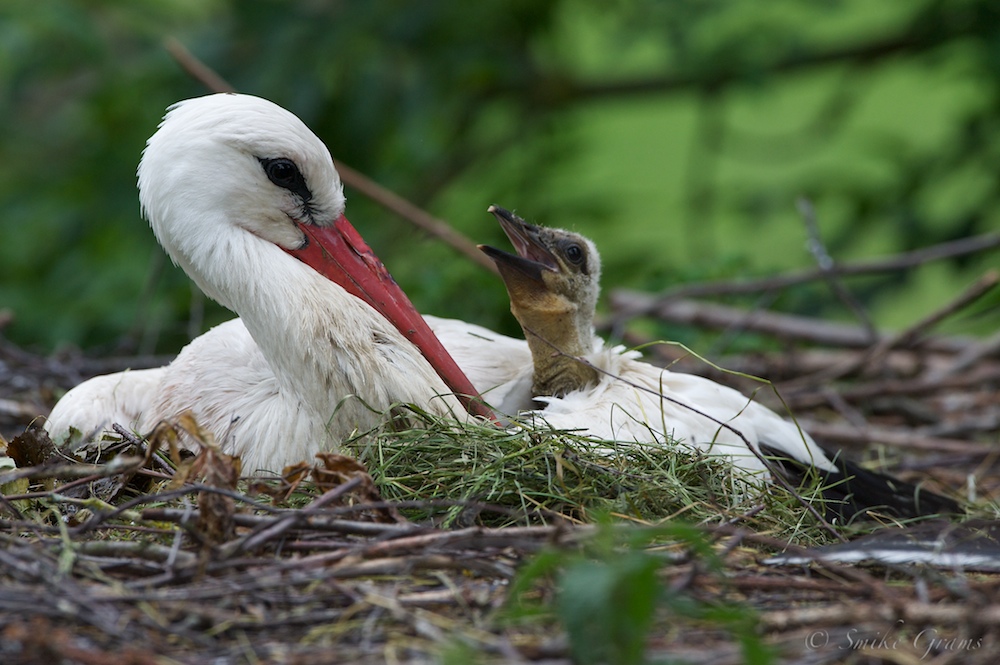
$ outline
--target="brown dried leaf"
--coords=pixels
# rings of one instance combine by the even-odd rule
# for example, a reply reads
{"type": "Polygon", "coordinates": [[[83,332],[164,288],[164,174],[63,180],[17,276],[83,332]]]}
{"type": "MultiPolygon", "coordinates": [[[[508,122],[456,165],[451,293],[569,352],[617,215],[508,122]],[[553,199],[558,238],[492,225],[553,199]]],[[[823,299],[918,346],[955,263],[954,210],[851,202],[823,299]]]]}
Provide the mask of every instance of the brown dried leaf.
{"type": "Polygon", "coordinates": [[[50,458],[56,451],[56,447],[45,430],[39,426],[33,424],[28,426],[23,433],[14,437],[7,445],[7,455],[14,460],[18,468],[23,468],[40,465],[50,458]]]}
{"type": "MultiPolygon", "coordinates": [[[[230,540],[235,534],[235,525],[233,519],[235,504],[231,497],[208,491],[202,491],[198,493],[199,516],[197,527],[207,543],[215,545],[230,540]]],[[[242,469],[240,459],[220,452],[214,447],[205,447],[200,455],[196,458],[193,472],[200,476],[205,485],[234,491],[242,469]]]]}
{"type": "Polygon", "coordinates": [[[363,484],[369,484],[374,492],[374,486],[365,466],[352,457],[329,452],[321,452],[316,454],[322,465],[317,465],[312,468],[312,477],[319,491],[324,493],[350,480],[359,475],[363,475],[367,480],[363,480],[363,484]]]}
{"type": "MultiPolygon", "coordinates": [[[[241,459],[237,456],[232,456],[221,452],[211,433],[200,426],[190,412],[184,412],[178,418],[175,425],[165,424],[158,426],[151,438],[160,443],[165,439],[169,444],[172,458],[179,462],[179,440],[182,432],[195,441],[200,448],[199,454],[192,460],[186,460],[179,463],[170,487],[179,487],[186,483],[198,483],[226,490],[235,490],[241,473],[241,459]]],[[[236,505],[231,497],[207,490],[198,493],[199,518],[196,527],[207,545],[216,545],[231,539],[235,536],[234,514],[236,505]]]]}
{"type": "Polygon", "coordinates": [[[182,458],[183,449],[179,444],[180,434],[174,424],[162,420],[148,437],[150,448],[164,449],[168,451],[170,459],[177,470],[174,477],[178,487],[185,482],[184,478],[177,479],[182,473],[182,468],[190,461],[182,458]]]}
{"type": "Polygon", "coordinates": [[[307,478],[312,467],[304,461],[293,465],[285,466],[275,486],[274,481],[268,482],[261,480],[252,481],[247,492],[252,495],[259,494],[264,494],[279,502],[286,502],[298,488],[302,481],[307,478]]]}
{"type": "MultiPolygon", "coordinates": [[[[361,479],[359,486],[346,495],[340,502],[350,505],[373,503],[382,503],[383,500],[365,466],[354,458],[336,453],[320,452],[316,456],[321,462],[312,468],[312,478],[321,492],[325,493],[355,478],[361,479]]],[[[408,521],[393,506],[378,507],[359,513],[359,517],[382,523],[404,523],[408,521]]]]}
{"type": "Polygon", "coordinates": [[[303,461],[296,464],[287,466],[282,471],[281,476],[282,480],[296,488],[308,475],[311,467],[307,462],[303,461]]]}

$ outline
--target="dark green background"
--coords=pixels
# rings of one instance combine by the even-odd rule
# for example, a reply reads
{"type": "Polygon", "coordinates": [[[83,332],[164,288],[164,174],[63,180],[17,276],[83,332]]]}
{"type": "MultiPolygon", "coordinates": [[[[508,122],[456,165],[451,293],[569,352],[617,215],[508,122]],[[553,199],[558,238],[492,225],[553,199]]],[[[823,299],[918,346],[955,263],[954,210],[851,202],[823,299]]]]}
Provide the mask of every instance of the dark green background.
{"type": "MultiPolygon", "coordinates": [[[[827,247],[838,260],[872,257],[998,228],[1000,156],[1000,11],[996,2],[889,0],[776,2],[690,0],[426,2],[7,0],[0,9],[0,304],[16,316],[3,335],[42,352],[72,343],[94,353],[173,352],[193,334],[230,316],[195,295],[185,276],[166,261],[138,212],[134,176],[141,149],[168,104],[205,91],[179,69],[162,47],[165,37],[174,36],[240,90],[267,97],[303,117],[339,158],[457,226],[478,242],[504,242],[485,210],[494,201],[539,222],[575,228],[593,237],[605,255],[605,291],[621,286],[657,290],[685,281],[753,275],[812,265],[795,199],[804,195],[814,200],[827,247]]],[[[348,190],[348,212],[421,309],[513,331],[500,281],[348,190]]],[[[996,259],[991,255],[850,284],[881,325],[900,327],[939,306],[996,259]]],[[[831,318],[850,317],[825,287],[816,284],[781,295],[774,307],[831,318]]],[[[986,332],[998,323],[989,303],[952,325],[960,332],[986,332]]],[[[690,333],[664,328],[656,332],[681,338],[690,333]]]]}

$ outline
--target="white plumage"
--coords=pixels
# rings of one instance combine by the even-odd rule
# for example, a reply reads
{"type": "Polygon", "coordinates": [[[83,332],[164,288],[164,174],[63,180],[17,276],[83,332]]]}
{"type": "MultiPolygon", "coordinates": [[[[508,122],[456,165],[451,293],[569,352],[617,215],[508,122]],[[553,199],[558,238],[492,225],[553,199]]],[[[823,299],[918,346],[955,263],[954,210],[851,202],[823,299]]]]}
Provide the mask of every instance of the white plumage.
{"type": "Polygon", "coordinates": [[[535,404],[545,406],[522,412],[521,419],[545,422],[558,429],[576,430],[600,439],[658,444],[673,441],[731,461],[738,470],[766,477],[767,468],[760,458],[761,445],[820,470],[834,471],[834,465],[812,439],[797,426],[735,390],[699,376],[672,372],[641,361],[639,353],[607,345],[593,333],[594,310],[599,292],[600,257],[592,241],[571,232],[534,226],[497,206],[490,208],[514,245],[518,255],[487,247],[482,248],[497,264],[509,291],[515,316],[521,324],[533,354],[533,364],[510,381],[502,409],[507,412],[535,404]],[[591,367],[582,366],[573,356],[583,358],[591,367]]]}
{"type": "Polygon", "coordinates": [[[216,327],[187,346],[168,367],[94,378],[69,392],[54,408],[46,428],[58,439],[73,426],[84,431],[118,422],[134,425],[143,432],[187,409],[231,453],[241,455],[245,471],[273,471],[338,445],[355,431],[373,427],[383,418],[379,413],[397,402],[412,402],[434,413],[460,416],[465,412],[419,350],[374,309],[287,252],[308,244],[301,226],[328,227],[343,214],[344,200],[340,180],[326,147],[294,115],[263,99],[224,93],[174,104],[148,143],[138,173],[141,206],[160,244],[205,293],[242,317],[216,327]],[[281,171],[266,170],[278,160],[281,171]]]}
{"type": "Polygon", "coordinates": [[[593,352],[582,357],[604,373],[595,385],[557,397],[535,397],[545,408],[522,414],[522,418],[545,423],[557,429],[577,430],[597,438],[624,442],[659,443],[675,442],[698,450],[707,455],[727,458],[739,471],[767,478],[766,467],[748,446],[760,454],[762,445],[809,466],[834,472],[834,465],[808,434],[770,409],[737,391],[700,376],[674,372],[643,362],[638,352],[608,346],[598,339],[593,352]]]}
{"type": "Polygon", "coordinates": [[[529,390],[532,366],[531,352],[526,341],[503,335],[482,326],[460,320],[442,318],[426,315],[424,319],[485,401],[504,412],[504,406],[513,401],[523,401],[523,394],[529,390]]]}
{"type": "Polygon", "coordinates": [[[542,421],[557,429],[574,430],[602,439],[658,445],[674,443],[728,460],[745,479],[761,481],[771,479],[772,469],[794,481],[818,473],[823,483],[824,510],[846,520],[875,508],[901,517],[960,512],[959,506],[952,500],[827,454],[810,436],[791,421],[733,389],[695,375],[677,373],[642,362],[639,353],[607,345],[593,333],[594,310],[599,292],[600,260],[595,244],[576,233],[531,225],[506,210],[493,205],[490,209],[517,250],[516,255],[490,247],[480,247],[496,262],[511,298],[511,309],[524,331],[534,362],[500,390],[508,413],[528,406],[518,417],[535,425],[542,421]],[[776,463],[765,464],[761,457],[768,456],[776,463]]]}

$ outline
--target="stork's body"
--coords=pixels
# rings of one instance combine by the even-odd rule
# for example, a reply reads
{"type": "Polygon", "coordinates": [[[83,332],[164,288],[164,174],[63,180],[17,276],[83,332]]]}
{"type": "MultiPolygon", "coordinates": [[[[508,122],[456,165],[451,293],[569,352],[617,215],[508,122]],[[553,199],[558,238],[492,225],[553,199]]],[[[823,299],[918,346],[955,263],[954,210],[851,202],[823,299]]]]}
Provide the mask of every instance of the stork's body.
{"type": "MultiPolygon", "coordinates": [[[[200,424],[227,446],[225,450],[242,455],[245,469],[278,470],[291,462],[310,458],[317,450],[334,448],[349,432],[349,412],[364,401],[359,397],[347,397],[328,427],[317,433],[289,436],[287,409],[300,410],[300,405],[287,402],[269,362],[239,317],[214,327],[188,344],[169,365],[157,368],[133,370],[95,377],[72,389],[58,402],[45,427],[56,437],[64,437],[71,426],[86,434],[107,431],[116,423],[144,433],[188,410],[200,424]]],[[[509,391],[525,386],[517,381],[531,366],[531,354],[525,341],[504,336],[477,325],[458,320],[426,316],[428,325],[458,362],[477,391],[491,404],[501,405],[509,391]]],[[[365,408],[355,422],[361,431],[377,421],[377,415],[365,408]]],[[[319,419],[294,418],[296,427],[319,419]]]]}
{"type": "Polygon", "coordinates": [[[160,244],[209,297],[238,313],[241,318],[221,325],[192,342],[169,367],[97,378],[71,391],[56,405],[46,426],[56,438],[73,427],[110,426],[118,418],[145,430],[188,409],[228,452],[242,455],[245,471],[275,471],[324,449],[334,449],[352,433],[376,426],[393,403],[412,403],[438,414],[461,414],[464,410],[418,348],[378,311],[295,256],[341,220],[345,202],[339,178],[325,146],[294,115],[263,99],[240,95],[214,95],[175,104],[148,143],[138,173],[141,205],[160,244]],[[103,411],[88,417],[88,406],[96,402],[103,411]]]}

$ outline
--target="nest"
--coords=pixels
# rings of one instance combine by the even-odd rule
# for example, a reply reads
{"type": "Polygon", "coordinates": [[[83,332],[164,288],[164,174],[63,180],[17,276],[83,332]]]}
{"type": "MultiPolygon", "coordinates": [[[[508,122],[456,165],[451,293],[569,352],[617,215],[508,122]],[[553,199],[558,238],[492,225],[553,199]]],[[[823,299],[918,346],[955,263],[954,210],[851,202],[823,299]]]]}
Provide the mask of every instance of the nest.
{"type": "MultiPolygon", "coordinates": [[[[0,345],[0,423],[18,454],[38,453],[0,476],[0,585],[0,658],[5,662],[528,662],[639,662],[666,659],[683,662],[992,662],[1000,642],[1000,580],[993,574],[905,565],[849,566],[826,562],[777,567],[762,564],[771,555],[901,526],[890,521],[833,530],[803,503],[804,493],[746,485],[717,462],[680,449],[622,446],[543,428],[507,430],[438,420],[411,409],[411,426],[362,433],[344,445],[351,457],[323,456],[270,479],[240,480],[238,462],[228,457],[189,419],[175,423],[203,442],[202,454],[190,461],[171,451],[169,427],[145,438],[118,427],[118,437],[76,451],[58,450],[25,424],[51,404],[54,393],[90,374],[144,364],[136,359],[93,361],[40,358],[6,343],[0,345]]],[[[702,360],[683,347],[628,333],[626,341],[675,369],[701,373],[789,411],[818,441],[930,489],[967,498],[970,517],[996,521],[996,433],[1000,415],[1000,338],[974,339],[934,333],[937,324],[967,309],[998,281],[991,272],[954,300],[897,334],[880,333],[869,326],[835,324],[693,300],[735,285],[706,285],[659,296],[613,293],[613,317],[653,316],[662,321],[756,336],[755,349],[702,360]]],[[[840,279],[825,273],[795,279],[840,279]]]]}

